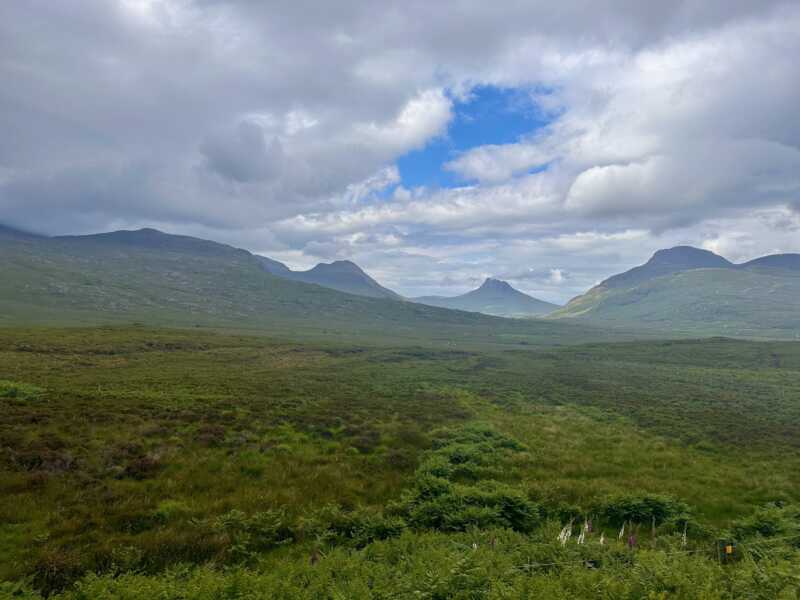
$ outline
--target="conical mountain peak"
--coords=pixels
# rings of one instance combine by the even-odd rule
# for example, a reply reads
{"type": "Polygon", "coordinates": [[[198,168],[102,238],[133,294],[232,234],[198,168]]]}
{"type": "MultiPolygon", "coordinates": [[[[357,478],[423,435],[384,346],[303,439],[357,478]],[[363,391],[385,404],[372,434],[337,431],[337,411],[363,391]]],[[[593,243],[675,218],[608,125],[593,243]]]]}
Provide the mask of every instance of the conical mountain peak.
{"type": "Polygon", "coordinates": [[[489,277],[483,283],[478,290],[504,291],[513,292],[517,291],[509,284],[505,281],[489,277]]]}

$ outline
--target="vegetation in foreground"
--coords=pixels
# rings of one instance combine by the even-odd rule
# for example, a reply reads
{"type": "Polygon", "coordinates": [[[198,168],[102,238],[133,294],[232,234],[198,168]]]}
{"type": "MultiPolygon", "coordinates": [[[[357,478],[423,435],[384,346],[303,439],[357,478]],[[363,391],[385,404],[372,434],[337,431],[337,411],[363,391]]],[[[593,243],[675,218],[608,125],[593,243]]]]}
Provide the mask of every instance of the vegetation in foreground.
{"type": "Polygon", "coordinates": [[[799,457],[800,345],[789,343],[756,343],[725,340],[645,342],[501,352],[292,344],[267,338],[136,328],[0,330],[0,565],[0,596],[86,598],[421,598],[605,597],[796,598],[800,560],[799,457]],[[736,547],[728,559],[723,546],[736,547]]]}

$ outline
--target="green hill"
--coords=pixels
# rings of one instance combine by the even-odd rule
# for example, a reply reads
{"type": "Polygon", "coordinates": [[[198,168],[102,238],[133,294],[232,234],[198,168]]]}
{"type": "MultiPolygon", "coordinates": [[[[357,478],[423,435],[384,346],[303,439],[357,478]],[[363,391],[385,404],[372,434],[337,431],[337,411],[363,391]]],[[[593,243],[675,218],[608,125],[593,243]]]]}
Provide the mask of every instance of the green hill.
{"type": "Polygon", "coordinates": [[[731,262],[709,251],[687,246],[679,246],[674,248],[657,251],[646,264],[631,269],[623,273],[610,277],[601,283],[600,287],[612,289],[621,288],[629,288],[654,278],[693,269],[710,268],[728,268],[734,266],[731,262]]]}
{"type": "Polygon", "coordinates": [[[421,304],[507,317],[525,317],[545,315],[560,307],[557,305],[534,298],[515,289],[507,282],[491,278],[487,278],[479,288],[459,296],[452,297],[430,296],[415,298],[413,301],[421,304]]]}
{"type": "Polygon", "coordinates": [[[761,269],[765,268],[786,270],[795,271],[800,271],[800,254],[777,254],[758,258],[743,264],[740,268],[753,270],[754,269],[761,269]]]}
{"type": "Polygon", "coordinates": [[[200,326],[263,330],[273,333],[335,338],[432,341],[455,345],[478,343],[482,344],[561,343],[572,340],[614,338],[591,327],[549,322],[521,322],[385,299],[362,297],[267,274],[260,259],[247,251],[208,241],[145,229],[87,236],[51,238],[15,234],[0,236],[0,326],[27,324],[73,325],[141,322],[177,326],[200,326]]]}
{"type": "Polygon", "coordinates": [[[718,256],[695,249],[689,252],[682,248],[676,253],[684,258],[690,253],[694,258],[702,257],[702,263],[669,260],[671,251],[658,252],[647,264],[606,280],[549,316],[556,319],[578,319],[599,324],[636,326],[693,335],[721,335],[791,339],[800,339],[800,271],[791,268],[796,262],[792,255],[766,257],[740,265],[735,265],[718,256]],[[708,268],[715,263],[720,266],[708,268]]]}
{"type": "Polygon", "coordinates": [[[387,298],[397,300],[403,299],[400,295],[382,286],[361,269],[358,265],[350,261],[335,261],[331,263],[321,263],[306,271],[294,271],[278,261],[262,256],[257,256],[262,266],[267,272],[286,279],[319,285],[346,293],[376,298],[387,298]]]}

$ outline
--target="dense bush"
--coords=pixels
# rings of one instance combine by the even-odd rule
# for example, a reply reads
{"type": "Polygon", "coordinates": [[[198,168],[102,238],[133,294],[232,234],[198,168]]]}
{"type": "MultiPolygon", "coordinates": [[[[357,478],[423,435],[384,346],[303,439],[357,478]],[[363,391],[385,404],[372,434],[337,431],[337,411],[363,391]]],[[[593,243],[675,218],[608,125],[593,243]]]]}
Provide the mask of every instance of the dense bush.
{"type": "Polygon", "coordinates": [[[530,532],[540,521],[541,516],[539,507],[528,499],[518,490],[507,485],[492,481],[487,481],[471,486],[450,483],[445,480],[438,486],[429,479],[425,479],[421,495],[409,494],[406,498],[402,509],[412,527],[433,529],[444,531],[462,531],[472,528],[506,527],[522,532],[530,532]]]}
{"type": "Polygon", "coordinates": [[[412,527],[419,529],[432,529],[442,531],[464,531],[471,528],[505,527],[522,532],[530,532],[541,521],[541,509],[518,489],[495,480],[507,472],[506,462],[510,456],[523,450],[522,444],[485,426],[474,425],[465,428],[441,430],[434,435],[434,449],[429,452],[417,471],[414,486],[405,492],[401,500],[389,508],[393,513],[404,517],[412,527]]]}
{"type": "Polygon", "coordinates": [[[800,548],[800,510],[797,506],[778,503],[773,503],[758,509],[753,515],[736,521],[733,525],[731,533],[733,538],[739,540],[747,540],[756,537],[770,538],[777,537],[787,538],[792,543],[800,548]]]}
{"type": "Polygon", "coordinates": [[[686,522],[690,519],[689,508],[685,503],[668,496],[660,495],[625,495],[612,497],[597,507],[597,513],[611,525],[619,526],[627,522],[649,525],[654,522],[657,526],[671,521],[686,522]]]}
{"type": "Polygon", "coordinates": [[[292,541],[293,533],[287,522],[285,511],[281,510],[267,510],[250,515],[238,510],[232,510],[216,519],[212,526],[214,531],[222,535],[226,541],[226,552],[229,559],[235,562],[253,562],[261,552],[292,541]]]}
{"type": "Polygon", "coordinates": [[[326,505],[301,520],[299,530],[304,539],[312,540],[316,544],[345,545],[361,548],[374,541],[386,539],[400,535],[407,527],[406,520],[397,516],[385,515],[377,511],[366,509],[361,509],[354,511],[344,511],[339,505],[326,505]]]}
{"type": "Polygon", "coordinates": [[[44,389],[33,385],[5,380],[0,380],[0,398],[13,399],[25,401],[38,399],[42,397],[44,393],[44,389]]]}

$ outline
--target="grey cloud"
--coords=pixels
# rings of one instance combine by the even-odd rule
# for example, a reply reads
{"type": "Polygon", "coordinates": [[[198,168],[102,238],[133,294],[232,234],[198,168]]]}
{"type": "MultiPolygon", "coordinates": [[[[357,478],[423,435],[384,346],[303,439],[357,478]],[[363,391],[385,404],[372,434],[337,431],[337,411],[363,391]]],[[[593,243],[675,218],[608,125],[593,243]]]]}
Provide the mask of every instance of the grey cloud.
{"type": "Polygon", "coordinates": [[[275,138],[268,144],[265,138],[265,132],[258,124],[242,120],[233,130],[209,135],[199,149],[206,159],[208,168],[224,177],[242,182],[261,181],[274,176],[281,170],[284,160],[283,150],[279,139],[275,138]]]}
{"type": "Polygon", "coordinates": [[[51,233],[101,230],[118,226],[149,225],[206,236],[307,261],[332,257],[357,259],[392,283],[425,293],[466,285],[486,274],[521,273],[525,268],[562,269],[570,276],[556,288],[544,280],[529,289],[561,297],[660,246],[676,241],[765,249],[773,236],[785,250],[798,249],[788,232],[796,215],[775,206],[799,207],[800,81],[794,58],[800,51],[800,12],[792,1],[691,0],[669,3],[618,0],[599,6],[580,0],[553,2],[456,0],[445,3],[412,0],[392,5],[349,0],[334,3],[237,0],[66,0],[62,1],[0,2],[0,221],[51,233]],[[477,183],[458,190],[400,190],[392,200],[371,198],[379,187],[398,183],[392,164],[401,155],[444,133],[453,109],[443,89],[457,95],[480,83],[553,89],[552,96],[538,100],[560,117],[545,131],[512,145],[479,147],[454,159],[449,168],[477,183]],[[737,220],[739,237],[724,237],[725,218],[737,220]],[[752,214],[775,209],[774,219],[765,225],[752,214]],[[549,168],[533,177],[527,171],[544,163],[549,168]]]}

